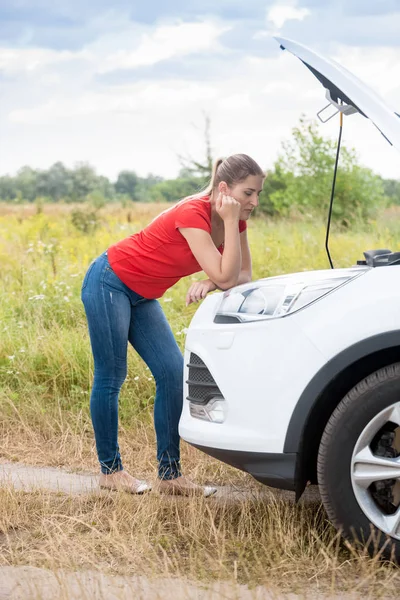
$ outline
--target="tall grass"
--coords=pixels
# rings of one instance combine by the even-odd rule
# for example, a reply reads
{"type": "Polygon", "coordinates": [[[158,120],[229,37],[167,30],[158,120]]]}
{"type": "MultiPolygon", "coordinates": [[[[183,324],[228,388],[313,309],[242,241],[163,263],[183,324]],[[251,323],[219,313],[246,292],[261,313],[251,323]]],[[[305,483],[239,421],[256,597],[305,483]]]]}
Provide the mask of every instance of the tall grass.
{"type": "MultiPolygon", "coordinates": [[[[381,589],[388,595],[397,572],[342,543],[318,506],[296,508],[272,497],[268,503],[258,496],[260,488],[251,478],[208,457],[183,444],[183,461],[186,473],[198,481],[245,486],[254,491],[254,497],[239,503],[221,504],[198,500],[137,499],[121,495],[92,494],[84,498],[60,497],[38,491],[35,495],[0,488],[0,563],[60,567],[100,567],[113,572],[149,572],[153,570],[209,579],[228,578],[248,583],[272,583],[294,589],[309,582],[328,588],[333,585],[349,586],[356,576],[360,590],[371,585],[377,598],[381,589]]],[[[81,234],[71,223],[72,206],[46,205],[40,214],[32,206],[0,206],[0,226],[0,458],[38,465],[66,466],[78,470],[98,470],[89,411],[89,394],[94,371],[80,288],[88,263],[113,243],[141,229],[165,206],[136,204],[127,209],[113,204],[100,212],[100,227],[90,235],[81,234]]],[[[255,217],[249,224],[249,238],[252,251],[254,279],[290,272],[328,267],[324,248],[325,224],[311,221],[271,221],[255,217]]],[[[128,350],[128,376],[120,396],[120,444],[125,467],[138,476],[155,477],[155,444],[152,424],[153,378],[133,349],[128,350]]],[[[332,231],[331,251],[336,267],[353,266],[367,248],[387,247],[397,251],[400,228],[397,211],[391,211],[376,222],[352,232],[332,231]]],[[[197,307],[185,307],[185,294],[192,280],[203,277],[201,273],[181,281],[160,300],[181,348],[184,343],[184,333],[197,307]]]]}

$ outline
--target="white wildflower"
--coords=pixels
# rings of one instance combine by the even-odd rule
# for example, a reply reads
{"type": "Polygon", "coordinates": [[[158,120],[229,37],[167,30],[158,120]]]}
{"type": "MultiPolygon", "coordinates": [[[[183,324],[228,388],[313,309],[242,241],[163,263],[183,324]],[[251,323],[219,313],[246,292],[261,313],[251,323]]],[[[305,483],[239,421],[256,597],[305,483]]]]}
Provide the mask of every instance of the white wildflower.
{"type": "Polygon", "coordinates": [[[23,348],[22,348],[18,351],[21,353],[25,353],[27,351],[23,348]]]}
{"type": "Polygon", "coordinates": [[[15,355],[11,355],[9,356],[8,357],[9,360],[14,360],[15,359],[15,355]]]}
{"type": "Polygon", "coordinates": [[[36,295],[29,297],[29,300],[42,300],[46,297],[45,296],[44,294],[40,294],[36,295]]]}
{"type": "Polygon", "coordinates": [[[69,302],[69,300],[68,296],[64,296],[63,299],[67,302],[69,302]]]}
{"type": "Polygon", "coordinates": [[[140,380],[139,379],[139,376],[137,376],[133,379],[136,381],[140,380]]]}
{"type": "Polygon", "coordinates": [[[173,301],[172,300],[172,298],[171,298],[167,297],[169,298],[164,298],[163,300],[165,303],[173,301]]]}

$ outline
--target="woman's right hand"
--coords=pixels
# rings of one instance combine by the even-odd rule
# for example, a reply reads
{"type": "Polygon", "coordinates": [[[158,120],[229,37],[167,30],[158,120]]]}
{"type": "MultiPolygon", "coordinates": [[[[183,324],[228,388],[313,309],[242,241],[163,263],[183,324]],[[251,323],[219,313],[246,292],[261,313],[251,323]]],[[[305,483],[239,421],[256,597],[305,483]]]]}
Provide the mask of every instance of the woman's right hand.
{"type": "Polygon", "coordinates": [[[241,207],[240,203],[236,201],[233,197],[223,194],[220,192],[216,200],[216,210],[219,215],[223,220],[225,222],[234,221],[232,222],[237,222],[239,219],[241,207]]]}

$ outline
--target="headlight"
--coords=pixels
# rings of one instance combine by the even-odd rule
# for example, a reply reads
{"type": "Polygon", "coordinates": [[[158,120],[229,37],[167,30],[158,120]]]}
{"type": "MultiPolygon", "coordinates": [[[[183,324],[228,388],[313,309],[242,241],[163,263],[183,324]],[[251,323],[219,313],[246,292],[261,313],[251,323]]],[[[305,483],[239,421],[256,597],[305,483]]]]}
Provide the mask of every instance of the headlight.
{"type": "Polygon", "coordinates": [[[215,323],[244,322],[269,319],[282,317],[301,309],[369,270],[364,267],[362,268],[341,269],[329,271],[318,271],[288,275],[261,280],[233,288],[224,293],[223,298],[215,318],[215,323]]]}

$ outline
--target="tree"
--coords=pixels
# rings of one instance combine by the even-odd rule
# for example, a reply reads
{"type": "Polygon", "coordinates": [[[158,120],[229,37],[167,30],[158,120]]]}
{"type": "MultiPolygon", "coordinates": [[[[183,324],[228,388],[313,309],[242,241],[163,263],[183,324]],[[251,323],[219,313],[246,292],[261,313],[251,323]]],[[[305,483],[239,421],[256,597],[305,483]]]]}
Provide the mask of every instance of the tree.
{"type": "Polygon", "coordinates": [[[114,198],[115,194],[115,189],[113,185],[106,176],[98,176],[95,191],[101,194],[106,200],[110,200],[114,198]]]}
{"type": "Polygon", "coordinates": [[[398,205],[400,204],[400,181],[392,179],[381,179],[384,187],[385,195],[387,196],[390,203],[398,205]]]}
{"type": "Polygon", "coordinates": [[[139,178],[139,182],[135,193],[138,201],[143,202],[147,202],[152,201],[151,193],[151,189],[158,184],[164,181],[163,178],[150,173],[144,178],[139,178]]]}
{"type": "Polygon", "coordinates": [[[97,188],[98,182],[98,178],[94,169],[88,163],[78,163],[75,168],[71,173],[72,181],[71,199],[77,201],[81,201],[85,200],[87,196],[97,188]]]}
{"type": "Polygon", "coordinates": [[[127,196],[132,200],[138,200],[137,195],[139,183],[139,178],[134,171],[121,171],[118,176],[118,178],[114,186],[117,194],[123,194],[127,196]]]}
{"type": "Polygon", "coordinates": [[[126,170],[120,172],[114,187],[117,193],[122,195],[127,195],[134,201],[138,199],[137,195],[139,183],[139,179],[135,172],[126,170]]]}
{"type": "Polygon", "coordinates": [[[17,189],[15,185],[15,179],[7,175],[0,178],[0,199],[5,201],[14,200],[17,196],[17,189]]]}
{"type": "Polygon", "coordinates": [[[204,127],[205,156],[203,162],[197,161],[191,157],[185,157],[181,155],[178,156],[182,167],[178,177],[185,179],[195,178],[197,180],[201,180],[205,186],[212,177],[213,162],[211,139],[211,122],[210,117],[206,112],[204,115],[205,122],[204,127]]]}
{"type": "Polygon", "coordinates": [[[176,202],[181,199],[199,192],[202,187],[202,181],[193,177],[188,179],[180,178],[163,181],[153,186],[152,188],[148,190],[148,199],[151,201],[157,201],[176,202]]]}
{"type": "MultiPolygon", "coordinates": [[[[293,129],[292,138],[283,144],[283,150],[275,163],[270,182],[266,181],[266,187],[260,199],[260,209],[270,213],[289,214],[293,208],[302,212],[325,215],[329,205],[336,151],[336,141],[323,137],[320,133],[317,123],[301,118],[299,126],[293,129]]],[[[355,220],[365,220],[373,216],[376,211],[385,204],[385,196],[381,178],[373,173],[370,169],[360,166],[355,151],[342,145],[337,176],[333,216],[337,222],[346,225],[355,220]]]]}
{"type": "Polygon", "coordinates": [[[28,166],[24,166],[19,170],[15,179],[15,184],[16,188],[21,194],[23,199],[32,202],[36,198],[37,194],[37,171],[28,166]]]}
{"type": "Polygon", "coordinates": [[[38,173],[36,193],[41,196],[52,198],[54,201],[58,201],[62,199],[70,196],[73,188],[73,182],[71,173],[61,162],[57,162],[50,167],[47,171],[41,171],[38,173]]]}

